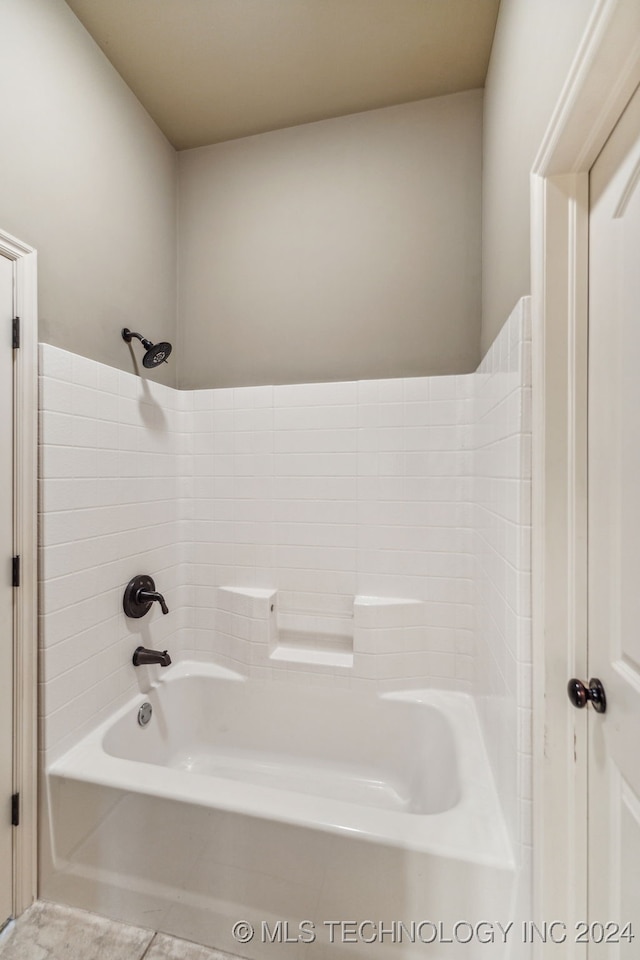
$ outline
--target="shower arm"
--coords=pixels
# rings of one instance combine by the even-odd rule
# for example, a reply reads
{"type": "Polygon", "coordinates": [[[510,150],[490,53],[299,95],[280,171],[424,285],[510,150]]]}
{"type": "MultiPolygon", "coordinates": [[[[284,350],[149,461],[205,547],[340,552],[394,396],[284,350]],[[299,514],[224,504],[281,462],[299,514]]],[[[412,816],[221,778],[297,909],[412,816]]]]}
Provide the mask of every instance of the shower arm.
{"type": "Polygon", "coordinates": [[[122,329],[122,336],[125,341],[129,343],[131,342],[132,338],[137,338],[142,344],[147,351],[154,345],[151,341],[145,338],[140,334],[136,332],[131,331],[127,328],[122,329]]]}

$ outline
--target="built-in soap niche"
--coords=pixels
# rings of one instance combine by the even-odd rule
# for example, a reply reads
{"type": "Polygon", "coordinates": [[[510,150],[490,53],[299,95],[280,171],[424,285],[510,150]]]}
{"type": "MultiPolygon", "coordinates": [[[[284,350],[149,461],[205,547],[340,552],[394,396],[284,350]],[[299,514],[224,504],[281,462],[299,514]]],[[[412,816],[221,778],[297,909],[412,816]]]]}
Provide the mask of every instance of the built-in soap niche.
{"type": "Polygon", "coordinates": [[[353,667],[354,645],[354,621],[352,615],[327,615],[317,611],[302,612],[298,611],[290,612],[278,610],[275,634],[269,655],[271,660],[298,663],[345,667],[353,667]]]}
{"type": "Polygon", "coordinates": [[[381,654],[422,647],[424,640],[424,604],[412,599],[369,596],[355,596],[351,613],[343,614],[281,609],[276,590],[255,588],[219,587],[218,592],[219,627],[227,637],[234,638],[247,652],[243,658],[247,663],[296,664],[311,666],[354,668],[354,654],[381,654]]]}

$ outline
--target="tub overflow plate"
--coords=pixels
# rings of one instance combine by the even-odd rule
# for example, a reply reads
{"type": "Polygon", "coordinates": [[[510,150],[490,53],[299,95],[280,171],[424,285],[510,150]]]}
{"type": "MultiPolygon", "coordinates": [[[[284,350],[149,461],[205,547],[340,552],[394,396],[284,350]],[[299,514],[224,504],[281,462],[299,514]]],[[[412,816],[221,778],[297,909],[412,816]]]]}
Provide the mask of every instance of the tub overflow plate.
{"type": "Polygon", "coordinates": [[[150,722],[152,715],[153,710],[152,705],[148,702],[144,702],[140,707],[138,711],[138,723],[142,726],[146,726],[150,722]]]}

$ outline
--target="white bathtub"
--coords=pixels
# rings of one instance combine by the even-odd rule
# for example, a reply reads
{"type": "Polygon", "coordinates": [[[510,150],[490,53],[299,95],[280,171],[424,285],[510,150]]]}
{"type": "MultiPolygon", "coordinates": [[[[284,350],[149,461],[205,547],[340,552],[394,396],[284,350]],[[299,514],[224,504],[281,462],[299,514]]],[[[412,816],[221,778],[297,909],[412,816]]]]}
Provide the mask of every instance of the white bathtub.
{"type": "Polygon", "coordinates": [[[347,956],[450,957],[503,956],[502,948],[473,939],[465,945],[457,923],[509,923],[514,864],[471,698],[461,694],[437,691],[401,692],[387,695],[250,680],[210,664],[182,663],[163,671],[147,696],[139,696],[55,763],[46,774],[48,821],[44,834],[41,895],[249,957],[324,958],[347,956]],[[232,927],[240,919],[252,923],[256,933],[251,943],[234,942],[232,927]],[[147,699],[154,708],[148,727],[137,725],[138,707],[147,699]],[[366,925],[354,930],[334,920],[366,925]]]}

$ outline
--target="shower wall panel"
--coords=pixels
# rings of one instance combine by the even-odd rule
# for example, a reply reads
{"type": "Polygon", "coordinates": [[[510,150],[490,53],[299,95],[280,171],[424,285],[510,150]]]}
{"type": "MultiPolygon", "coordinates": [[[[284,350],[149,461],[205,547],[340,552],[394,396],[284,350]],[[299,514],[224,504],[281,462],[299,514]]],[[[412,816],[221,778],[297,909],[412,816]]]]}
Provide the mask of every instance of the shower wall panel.
{"type": "Polygon", "coordinates": [[[472,632],[474,627],[472,538],[470,505],[472,453],[469,448],[473,410],[473,376],[445,377],[194,391],[193,500],[185,531],[191,561],[189,575],[195,603],[189,639],[194,655],[222,657],[230,668],[248,668],[255,675],[290,672],[311,682],[365,680],[416,685],[428,682],[451,686],[467,686],[471,679],[472,632]],[[219,595],[212,586],[277,590],[277,616],[281,629],[330,636],[353,631],[355,597],[406,598],[420,601],[419,637],[399,630],[379,654],[357,658],[353,668],[282,660],[247,662],[220,614],[219,595]]]}
{"type": "Polygon", "coordinates": [[[173,647],[184,621],[185,599],[179,560],[181,501],[178,472],[183,444],[181,410],[183,395],[176,390],[123,373],[113,368],[42,343],[40,347],[40,541],[41,746],[50,761],[127,700],[145,679],[130,666],[135,645],[173,647]],[[130,577],[150,572],[169,603],[170,614],[164,618],[156,608],[145,620],[127,620],[122,609],[123,590],[130,577]]]}
{"type": "Polygon", "coordinates": [[[42,742],[51,760],[138,690],[144,692],[158,667],[133,669],[130,656],[138,644],[169,650],[173,658],[212,659],[255,676],[347,686],[443,686],[476,694],[491,760],[509,824],[525,858],[530,855],[530,725],[529,572],[530,394],[528,301],[521,301],[475,375],[178,392],[45,345],[41,347],[42,742]],[[253,657],[252,631],[263,629],[273,601],[277,629],[288,638],[337,638],[337,657],[253,657]],[[124,585],[137,573],[150,573],[169,604],[169,617],[155,609],[141,621],[126,620],[121,607],[124,585]],[[261,616],[246,616],[257,604],[261,616]]]}

